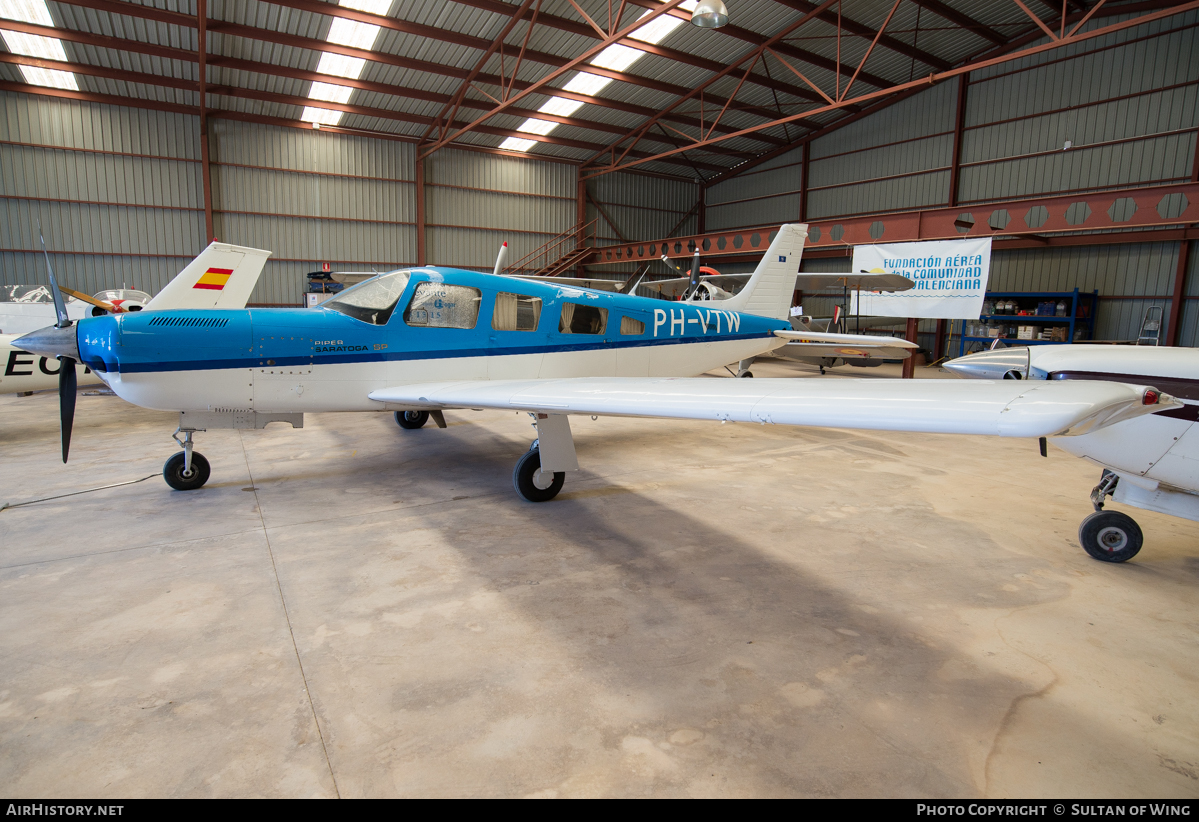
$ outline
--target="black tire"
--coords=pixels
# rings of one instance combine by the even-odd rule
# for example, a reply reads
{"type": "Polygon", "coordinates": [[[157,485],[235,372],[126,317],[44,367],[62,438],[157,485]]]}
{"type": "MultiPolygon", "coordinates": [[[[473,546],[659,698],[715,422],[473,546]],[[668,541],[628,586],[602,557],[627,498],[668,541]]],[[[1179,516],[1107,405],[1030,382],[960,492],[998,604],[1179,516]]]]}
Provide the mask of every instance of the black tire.
{"type": "Polygon", "coordinates": [[[426,424],[430,416],[428,411],[406,411],[400,412],[398,411],[394,413],[395,422],[402,428],[408,430],[413,430],[421,428],[426,424]]]}
{"type": "Polygon", "coordinates": [[[751,371],[747,371],[740,375],[740,377],[745,378],[753,378],[754,376],[752,372],[751,371]]]}
{"type": "Polygon", "coordinates": [[[184,476],[185,454],[181,450],[169,458],[164,465],[163,472],[164,479],[169,486],[176,490],[184,491],[198,489],[206,483],[210,476],[210,466],[207,460],[200,454],[193,451],[191,462],[191,476],[184,476]]]}
{"type": "Polygon", "coordinates": [[[1122,513],[1114,511],[1100,511],[1091,514],[1082,521],[1079,531],[1079,541],[1088,554],[1095,559],[1107,562],[1124,562],[1135,556],[1143,545],[1143,534],[1136,522],[1130,517],[1122,513]]]}
{"type": "Polygon", "coordinates": [[[539,487],[539,483],[544,483],[544,476],[540,470],[541,464],[539,450],[529,450],[518,460],[513,473],[513,485],[518,494],[529,502],[544,502],[553,499],[563,487],[565,476],[564,472],[554,472],[548,487],[539,487]]]}

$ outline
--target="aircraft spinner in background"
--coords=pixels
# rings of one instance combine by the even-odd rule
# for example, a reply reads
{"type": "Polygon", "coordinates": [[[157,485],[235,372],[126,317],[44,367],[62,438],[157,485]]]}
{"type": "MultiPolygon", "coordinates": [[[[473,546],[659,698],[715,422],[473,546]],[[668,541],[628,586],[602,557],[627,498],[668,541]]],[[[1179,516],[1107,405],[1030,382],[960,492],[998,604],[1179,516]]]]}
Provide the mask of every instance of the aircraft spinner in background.
{"type": "MultiPolygon", "coordinates": [[[[1077,380],[1035,383],[1022,381],[742,380],[686,377],[770,351],[798,337],[841,343],[841,336],[794,331],[786,320],[807,226],[784,225],[742,292],[718,305],[683,304],[437,267],[396,270],[369,280],[314,309],[193,310],[127,314],[67,321],[21,338],[16,344],[34,353],[87,363],[120,397],[143,407],[181,412],[175,438],[184,448],[165,462],[164,479],[179,491],[200,488],[210,476],[210,464],[193,449],[193,434],[211,428],[260,428],[277,420],[301,428],[306,412],[392,410],[402,428],[421,428],[431,416],[442,427],[446,409],[493,409],[528,412],[534,417],[538,438],[513,468],[513,485],[524,499],[540,503],[554,498],[578,463],[569,423],[571,413],[1025,437],[1076,437],[1111,429],[1124,432],[1152,413],[1182,405],[1148,386],[1077,380]]],[[[63,461],[70,440],[74,393],[62,387],[63,461]]]]}

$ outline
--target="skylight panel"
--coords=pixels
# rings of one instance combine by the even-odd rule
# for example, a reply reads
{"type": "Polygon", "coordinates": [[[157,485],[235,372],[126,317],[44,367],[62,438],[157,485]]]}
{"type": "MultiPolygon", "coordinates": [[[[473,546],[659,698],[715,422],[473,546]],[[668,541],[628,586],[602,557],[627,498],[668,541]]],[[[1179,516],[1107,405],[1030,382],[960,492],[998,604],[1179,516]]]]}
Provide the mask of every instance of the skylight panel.
{"type": "Polygon", "coordinates": [[[320,82],[313,82],[309,94],[311,99],[343,104],[347,103],[353,90],[352,87],[331,84],[320,82]]]}
{"type": "Polygon", "coordinates": [[[62,71],[29,66],[20,66],[23,75],[28,84],[77,91],[78,87],[77,82],[73,73],[62,71]]]}
{"type": "Polygon", "coordinates": [[[512,151],[525,152],[529,150],[532,146],[536,144],[536,141],[514,137],[509,137],[502,142],[499,148],[512,151]]]}
{"type": "Polygon", "coordinates": [[[32,57],[66,62],[67,58],[62,42],[58,39],[17,32],[4,31],[5,42],[11,52],[32,57]]]}
{"type": "Polygon", "coordinates": [[[325,52],[321,56],[316,70],[318,73],[355,79],[360,77],[365,65],[365,59],[325,52]]]}
{"type": "MultiPolygon", "coordinates": [[[[612,44],[604,49],[590,61],[592,65],[623,73],[636,62],[646,52],[618,44],[612,44]]],[[[658,44],[685,21],[681,18],[664,13],[634,32],[629,38],[652,44],[658,44]]],[[[581,70],[562,88],[567,91],[588,96],[596,96],[612,80],[581,70]]],[[[559,97],[553,97],[537,110],[543,113],[566,117],[572,115],[583,103],[559,97]]],[[[546,136],[560,124],[535,118],[528,118],[516,130],[546,136]]],[[[501,143],[500,148],[515,151],[527,151],[535,145],[536,141],[510,136],[501,143]]],[[[697,0],[688,0],[678,7],[689,11],[694,11],[697,0]]],[[[652,11],[647,10],[641,16],[649,15],[652,11]]],[[[351,0],[358,3],[364,0],[351,0]]]]}
{"type": "MultiPolygon", "coordinates": [[[[341,18],[333,18],[326,41],[340,45],[368,51],[372,50],[380,30],[379,26],[341,18]]],[[[365,67],[365,59],[331,53],[323,51],[317,69],[318,73],[351,79],[359,79],[365,67]]],[[[308,95],[310,99],[346,104],[353,91],[353,87],[314,81],[308,95]]],[[[318,125],[337,125],[342,117],[342,112],[307,105],[301,116],[302,120],[318,125]]],[[[390,10],[392,0],[341,0],[340,6],[383,16],[390,10]]],[[[27,2],[30,0],[0,0],[0,2],[27,2]]]]}
{"type": "Polygon", "coordinates": [[[50,27],[54,27],[54,23],[44,0],[0,0],[0,16],[28,23],[50,27]]]}
{"type": "Polygon", "coordinates": [[[392,0],[344,0],[339,4],[344,7],[375,14],[385,17],[390,9],[392,0]]]}
{"type": "MultiPolygon", "coordinates": [[[[56,38],[34,35],[0,29],[0,35],[9,51],[13,53],[36,58],[66,62],[67,56],[61,41],[56,38]]],[[[54,23],[44,0],[0,0],[0,16],[41,26],[54,27],[54,23]]],[[[32,85],[78,91],[78,84],[74,74],[62,71],[19,65],[20,70],[26,82],[32,85]]]]}
{"type": "Polygon", "coordinates": [[[616,71],[623,72],[640,58],[644,53],[635,49],[617,44],[613,44],[604,49],[591,61],[592,65],[616,71]]]}
{"type": "Polygon", "coordinates": [[[585,72],[580,72],[563,87],[567,91],[590,96],[594,96],[611,82],[611,79],[585,72]]]}
{"type": "Polygon", "coordinates": [[[543,113],[564,117],[569,117],[583,105],[583,102],[554,96],[537,110],[543,113]]]}
{"type": "Polygon", "coordinates": [[[553,122],[532,118],[528,118],[516,129],[519,131],[542,135],[548,134],[556,128],[560,124],[553,122]]]}
{"type": "Polygon", "coordinates": [[[309,106],[305,107],[301,116],[302,120],[316,124],[334,126],[338,125],[342,117],[343,113],[339,111],[309,106]]]}

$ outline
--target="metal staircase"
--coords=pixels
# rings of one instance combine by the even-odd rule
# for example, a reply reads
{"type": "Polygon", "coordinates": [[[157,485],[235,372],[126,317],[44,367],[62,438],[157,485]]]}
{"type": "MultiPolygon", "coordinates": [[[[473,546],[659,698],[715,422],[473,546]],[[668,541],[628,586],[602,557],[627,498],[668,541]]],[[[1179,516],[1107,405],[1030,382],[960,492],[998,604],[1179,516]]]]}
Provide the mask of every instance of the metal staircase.
{"type": "Polygon", "coordinates": [[[553,238],[517,261],[505,266],[503,273],[549,277],[559,276],[578,264],[596,249],[586,243],[594,238],[594,231],[598,218],[589,222],[582,222],[553,238]]]}

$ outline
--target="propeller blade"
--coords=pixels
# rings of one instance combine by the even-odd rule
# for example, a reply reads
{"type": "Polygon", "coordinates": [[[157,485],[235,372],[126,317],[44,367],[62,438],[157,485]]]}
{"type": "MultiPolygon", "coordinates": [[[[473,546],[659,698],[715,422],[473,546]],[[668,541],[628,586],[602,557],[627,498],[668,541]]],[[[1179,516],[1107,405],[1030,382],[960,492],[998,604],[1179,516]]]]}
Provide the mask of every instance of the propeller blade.
{"type": "Polygon", "coordinates": [[[698,251],[696,251],[693,258],[692,266],[690,276],[690,288],[694,291],[699,283],[701,265],[700,264],[700,255],[698,251]]]}
{"type": "Polygon", "coordinates": [[[38,221],[39,237],[47,265],[50,283],[57,319],[56,327],[63,328],[68,327],[71,323],[66,310],[65,303],[62,293],[56,281],[42,232],[40,218],[38,221]]]}
{"type": "Polygon", "coordinates": [[[60,408],[60,426],[63,462],[67,463],[70,446],[77,395],[77,384],[76,361],[69,357],[61,357],[60,361],[59,382],[60,408]]]}
{"type": "Polygon", "coordinates": [[[59,287],[63,293],[87,303],[105,310],[113,314],[126,312],[126,310],[109,302],[103,301],[66,287],[59,287]]]}

